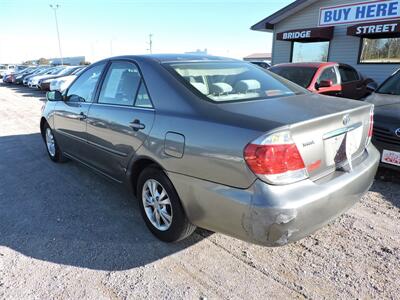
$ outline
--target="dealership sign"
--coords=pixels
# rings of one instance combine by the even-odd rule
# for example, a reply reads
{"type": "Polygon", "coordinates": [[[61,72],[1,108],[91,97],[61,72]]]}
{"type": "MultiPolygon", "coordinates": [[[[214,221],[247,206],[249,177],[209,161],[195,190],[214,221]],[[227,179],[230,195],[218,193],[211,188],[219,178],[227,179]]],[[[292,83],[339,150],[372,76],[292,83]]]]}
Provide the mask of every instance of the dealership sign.
{"type": "Polygon", "coordinates": [[[360,37],[365,36],[378,36],[395,37],[400,36],[400,21],[386,21],[388,22],[368,23],[358,24],[347,28],[347,35],[358,36],[360,37]]]}
{"type": "Polygon", "coordinates": [[[333,27],[325,27],[323,28],[309,28],[293,30],[282,32],[277,33],[277,40],[288,41],[327,41],[332,39],[333,35],[333,27]]]}
{"type": "Polygon", "coordinates": [[[400,18],[400,0],[381,0],[377,1],[372,1],[355,3],[343,5],[320,8],[319,26],[328,26],[361,22],[370,22],[383,20],[396,19],[400,18]]]}

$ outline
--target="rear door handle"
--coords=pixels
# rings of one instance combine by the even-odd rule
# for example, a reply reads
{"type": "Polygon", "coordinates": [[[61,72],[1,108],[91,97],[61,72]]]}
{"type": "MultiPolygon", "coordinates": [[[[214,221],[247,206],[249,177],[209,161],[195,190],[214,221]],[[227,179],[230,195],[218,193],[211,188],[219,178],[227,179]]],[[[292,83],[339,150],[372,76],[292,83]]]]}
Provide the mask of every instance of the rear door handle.
{"type": "Polygon", "coordinates": [[[141,130],[145,128],[145,125],[142,123],[140,123],[140,120],[136,119],[135,120],[129,123],[129,126],[135,131],[141,130]]]}

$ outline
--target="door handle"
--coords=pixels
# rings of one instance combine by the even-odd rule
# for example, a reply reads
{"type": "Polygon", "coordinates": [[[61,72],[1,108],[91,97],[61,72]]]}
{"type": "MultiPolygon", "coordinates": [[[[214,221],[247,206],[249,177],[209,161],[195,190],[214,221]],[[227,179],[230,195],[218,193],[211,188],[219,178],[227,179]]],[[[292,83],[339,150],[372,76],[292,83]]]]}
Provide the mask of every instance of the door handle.
{"type": "Polygon", "coordinates": [[[129,123],[129,126],[135,131],[137,131],[145,128],[145,125],[142,123],[140,123],[140,120],[136,119],[135,120],[129,123]]]}
{"type": "Polygon", "coordinates": [[[81,120],[84,120],[88,117],[82,112],[81,112],[78,117],[80,121],[81,120]]]}

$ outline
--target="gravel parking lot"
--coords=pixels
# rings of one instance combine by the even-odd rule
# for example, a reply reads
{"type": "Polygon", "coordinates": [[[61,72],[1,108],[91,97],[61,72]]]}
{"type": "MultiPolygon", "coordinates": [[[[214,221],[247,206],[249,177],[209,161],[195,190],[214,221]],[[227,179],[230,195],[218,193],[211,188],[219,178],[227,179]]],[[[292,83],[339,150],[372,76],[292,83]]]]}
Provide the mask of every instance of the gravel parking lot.
{"type": "Polygon", "coordinates": [[[267,248],[249,244],[220,234],[199,230],[189,239],[175,244],[164,244],[153,237],[143,223],[137,205],[124,188],[101,177],[75,162],[55,164],[49,160],[39,133],[39,118],[44,94],[24,87],[0,85],[0,298],[17,299],[51,299],[78,298],[101,299],[150,298],[193,299],[205,298],[254,299],[279,298],[379,298],[398,299],[400,292],[400,192],[399,175],[392,172],[381,171],[371,189],[356,206],[333,223],[300,242],[279,248],[267,248]]]}

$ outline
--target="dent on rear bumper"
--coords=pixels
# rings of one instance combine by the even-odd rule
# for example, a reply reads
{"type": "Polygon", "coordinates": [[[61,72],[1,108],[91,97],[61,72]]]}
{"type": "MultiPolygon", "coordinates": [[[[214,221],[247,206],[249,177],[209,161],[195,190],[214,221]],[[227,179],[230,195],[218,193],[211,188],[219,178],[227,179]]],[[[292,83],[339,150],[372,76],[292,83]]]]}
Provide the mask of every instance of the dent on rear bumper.
{"type": "Polygon", "coordinates": [[[379,162],[379,152],[370,144],[364,159],[349,173],[339,172],[332,178],[315,182],[308,180],[285,186],[271,186],[257,179],[250,188],[244,190],[230,187],[174,173],[168,173],[179,195],[188,218],[195,225],[214,231],[223,233],[250,242],[268,246],[280,246],[300,239],[310,234],[347,210],[359,200],[372,184],[379,162]]]}

